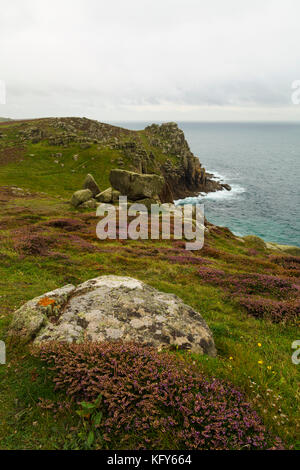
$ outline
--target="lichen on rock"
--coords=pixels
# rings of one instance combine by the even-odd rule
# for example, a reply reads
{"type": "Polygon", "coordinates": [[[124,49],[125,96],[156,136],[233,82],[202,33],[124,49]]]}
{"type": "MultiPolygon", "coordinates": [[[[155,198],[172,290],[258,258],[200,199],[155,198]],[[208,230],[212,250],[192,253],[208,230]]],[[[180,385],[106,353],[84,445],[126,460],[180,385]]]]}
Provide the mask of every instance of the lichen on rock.
{"type": "Polygon", "coordinates": [[[29,301],[19,308],[13,315],[13,319],[11,324],[9,333],[10,335],[19,337],[26,342],[34,339],[46,325],[59,315],[66,303],[71,293],[75,290],[75,286],[70,284],[35,298],[29,301]]]}

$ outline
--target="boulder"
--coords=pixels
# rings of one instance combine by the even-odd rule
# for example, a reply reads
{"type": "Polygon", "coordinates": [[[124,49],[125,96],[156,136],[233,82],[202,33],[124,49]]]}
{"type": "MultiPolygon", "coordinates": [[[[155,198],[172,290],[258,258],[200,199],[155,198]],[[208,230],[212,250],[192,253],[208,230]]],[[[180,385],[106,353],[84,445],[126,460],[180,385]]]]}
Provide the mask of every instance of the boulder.
{"type": "Polygon", "coordinates": [[[92,199],[93,195],[92,192],[88,189],[84,189],[82,190],[76,191],[73,195],[71,199],[71,204],[75,207],[77,207],[87,201],[91,199],[92,199]]]}
{"type": "Polygon", "coordinates": [[[86,177],[86,178],[83,185],[83,189],[89,189],[92,193],[94,197],[101,192],[101,191],[93,176],[90,174],[89,173],[86,177]]]}
{"type": "Polygon", "coordinates": [[[128,204],[129,208],[132,204],[141,204],[145,206],[149,212],[150,214],[151,209],[151,205],[154,204],[154,205],[158,204],[158,201],[154,199],[149,198],[146,198],[142,199],[130,202],[128,204]]]}
{"type": "Polygon", "coordinates": [[[126,196],[131,200],[137,200],[147,198],[156,198],[161,192],[164,186],[165,182],[164,177],[153,174],[141,174],[119,169],[113,169],[110,173],[110,181],[113,188],[118,190],[122,195],[126,196]]]}
{"type": "Polygon", "coordinates": [[[96,200],[96,199],[92,198],[94,199],[89,199],[89,200],[81,204],[80,207],[82,209],[95,209],[99,204],[96,200]]]}
{"type": "Polygon", "coordinates": [[[226,191],[231,191],[231,186],[228,184],[221,184],[222,188],[228,190],[226,191]]]}
{"type": "Polygon", "coordinates": [[[105,203],[117,202],[120,195],[120,192],[111,188],[109,188],[99,194],[97,194],[96,199],[98,202],[105,203]]]}
{"type": "Polygon", "coordinates": [[[134,278],[110,275],[91,279],[76,287],[69,285],[45,294],[30,301],[14,313],[10,334],[32,340],[37,344],[49,341],[69,342],[100,341],[116,341],[135,342],[153,346],[159,349],[168,348],[184,349],[201,354],[216,355],[216,349],[211,331],[200,314],[175,295],[161,292],[134,278]]]}
{"type": "Polygon", "coordinates": [[[70,284],[35,298],[29,301],[16,311],[14,313],[10,328],[9,334],[15,336],[22,338],[25,341],[33,340],[41,330],[51,319],[56,317],[65,305],[71,293],[75,290],[75,286],[70,284]]]}

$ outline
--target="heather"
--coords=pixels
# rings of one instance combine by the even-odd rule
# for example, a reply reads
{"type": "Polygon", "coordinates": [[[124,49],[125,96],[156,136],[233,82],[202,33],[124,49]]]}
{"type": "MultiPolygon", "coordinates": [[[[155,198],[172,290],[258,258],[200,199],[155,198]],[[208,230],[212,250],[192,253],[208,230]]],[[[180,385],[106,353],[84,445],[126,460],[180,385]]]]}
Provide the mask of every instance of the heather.
{"type": "Polygon", "coordinates": [[[300,301],[292,301],[288,302],[271,300],[271,299],[258,298],[247,296],[240,299],[240,303],[247,311],[251,315],[257,318],[266,319],[270,320],[276,323],[282,322],[283,323],[294,322],[299,321],[300,315],[300,301]]]}
{"type": "Polygon", "coordinates": [[[297,292],[291,281],[278,277],[261,274],[248,274],[250,273],[234,274],[226,273],[223,271],[212,268],[205,268],[198,269],[198,275],[205,281],[207,281],[217,286],[225,288],[238,294],[262,294],[273,295],[279,298],[285,298],[291,296],[297,292]]]}
{"type": "Polygon", "coordinates": [[[300,302],[299,297],[299,285],[293,283],[294,279],[290,279],[277,276],[272,276],[264,274],[244,273],[239,273],[233,274],[210,267],[203,266],[197,272],[202,282],[206,282],[214,286],[222,289],[230,295],[233,294],[240,305],[246,309],[247,313],[257,318],[262,318],[270,320],[277,323],[295,322],[299,319],[300,313],[299,306],[300,302]]]}
{"type": "Polygon", "coordinates": [[[117,448],[131,448],[152,449],[170,448],[177,449],[219,450],[232,449],[273,449],[282,447],[281,441],[271,436],[263,425],[261,420],[241,392],[233,386],[215,378],[208,379],[188,365],[166,353],[159,353],[154,349],[135,344],[90,343],[75,345],[49,343],[36,352],[51,369],[56,389],[65,391],[76,404],[97,402],[99,395],[102,398],[97,406],[103,417],[96,428],[102,438],[95,445],[109,447],[117,444],[117,448]]]}

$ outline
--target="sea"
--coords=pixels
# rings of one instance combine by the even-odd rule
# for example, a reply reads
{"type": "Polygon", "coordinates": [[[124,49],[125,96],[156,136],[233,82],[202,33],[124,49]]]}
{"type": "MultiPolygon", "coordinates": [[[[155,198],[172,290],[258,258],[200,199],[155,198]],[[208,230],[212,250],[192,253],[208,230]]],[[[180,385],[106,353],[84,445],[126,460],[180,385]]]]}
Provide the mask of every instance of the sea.
{"type": "MultiPolygon", "coordinates": [[[[179,201],[179,203],[199,202],[204,203],[205,215],[209,221],[217,225],[228,227],[232,232],[239,236],[254,234],[267,241],[283,244],[300,246],[300,123],[215,123],[193,122],[178,122],[179,127],[183,130],[192,152],[198,157],[207,171],[213,173],[217,180],[229,184],[233,189],[229,192],[225,190],[179,201]]],[[[113,124],[132,129],[142,129],[151,122],[122,122],[113,124]]]]}

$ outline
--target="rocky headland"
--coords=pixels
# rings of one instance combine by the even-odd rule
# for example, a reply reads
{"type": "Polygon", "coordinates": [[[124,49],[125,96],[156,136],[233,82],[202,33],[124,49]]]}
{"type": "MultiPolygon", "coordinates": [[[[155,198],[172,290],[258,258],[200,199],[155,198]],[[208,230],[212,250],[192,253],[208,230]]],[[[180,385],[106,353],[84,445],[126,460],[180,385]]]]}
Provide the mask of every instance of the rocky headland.
{"type": "MultiPolygon", "coordinates": [[[[85,118],[46,118],[35,120],[13,121],[7,128],[7,123],[0,123],[0,163],[8,158],[16,159],[16,149],[20,155],[28,146],[32,147],[30,155],[35,155],[34,146],[39,150],[48,148],[54,164],[65,167],[64,157],[71,149],[76,151],[72,156],[74,167],[70,171],[76,173],[89,165],[84,156],[92,151],[96,154],[100,151],[113,156],[107,163],[108,169],[119,168],[141,174],[154,174],[165,177],[165,184],[161,192],[161,202],[172,202],[177,199],[220,190],[230,190],[229,186],[214,180],[213,175],[208,174],[198,158],[191,151],[183,133],[176,123],[153,124],[147,127],[142,131],[134,131],[114,126],[85,118]]],[[[92,174],[101,163],[96,156],[90,157],[94,160],[92,174]]]]}

